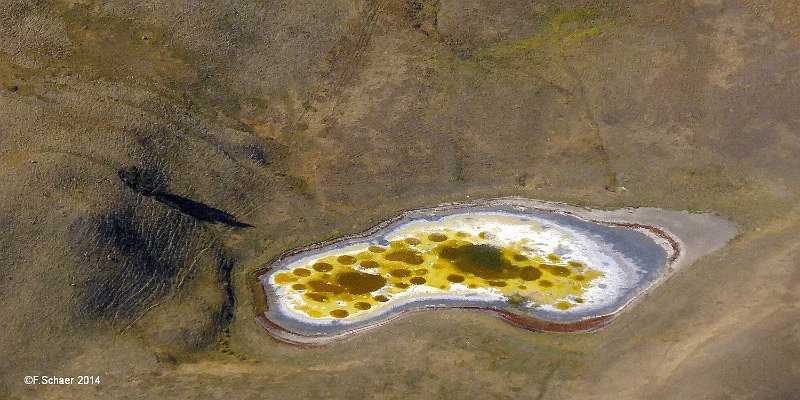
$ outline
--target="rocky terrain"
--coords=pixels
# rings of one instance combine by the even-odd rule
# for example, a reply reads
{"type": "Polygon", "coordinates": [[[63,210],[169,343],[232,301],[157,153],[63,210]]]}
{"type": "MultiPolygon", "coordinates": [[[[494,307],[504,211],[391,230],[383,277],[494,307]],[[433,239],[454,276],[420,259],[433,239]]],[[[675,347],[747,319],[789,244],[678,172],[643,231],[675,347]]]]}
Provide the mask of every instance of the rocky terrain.
{"type": "Polygon", "coordinates": [[[797,0],[677,1],[354,0],[308,1],[228,0],[5,0],[0,8],[0,343],[0,398],[308,398],[753,399],[796,398],[800,390],[800,4],[797,0]],[[302,349],[275,342],[254,320],[252,274],[285,250],[364,230],[403,211],[442,203],[512,195],[607,209],[643,206],[716,213],[739,224],[740,233],[727,247],[687,267],[602,331],[588,334],[537,334],[518,329],[487,315],[459,311],[416,314],[334,347],[302,349]],[[100,375],[100,385],[24,385],[25,375],[100,375]]]}

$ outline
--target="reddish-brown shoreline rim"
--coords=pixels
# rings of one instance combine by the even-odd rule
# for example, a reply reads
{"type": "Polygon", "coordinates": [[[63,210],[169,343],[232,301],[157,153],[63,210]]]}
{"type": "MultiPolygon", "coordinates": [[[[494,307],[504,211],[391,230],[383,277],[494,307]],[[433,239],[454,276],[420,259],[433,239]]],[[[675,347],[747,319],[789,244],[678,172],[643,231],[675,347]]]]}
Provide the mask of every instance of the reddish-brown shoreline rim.
{"type": "MultiPolygon", "coordinates": [[[[268,305],[261,277],[267,274],[272,268],[266,267],[253,272],[251,282],[257,322],[277,341],[302,347],[316,347],[329,345],[347,340],[370,329],[376,328],[396,319],[418,312],[453,310],[472,310],[494,314],[510,324],[531,331],[540,332],[573,333],[594,331],[610,323],[620,311],[626,307],[628,302],[613,313],[570,322],[561,322],[549,321],[492,307],[468,306],[425,306],[402,310],[375,323],[363,326],[337,334],[328,336],[308,336],[291,331],[271,321],[266,315],[268,305]]],[[[539,207],[528,204],[514,203],[515,199],[498,199],[483,202],[461,203],[450,203],[431,208],[405,211],[362,232],[336,238],[289,250],[272,259],[267,264],[272,266],[292,256],[311,250],[315,250],[352,239],[366,238],[412,214],[467,209],[482,206],[497,206],[524,207],[535,211],[557,213],[571,216],[589,222],[611,226],[617,226],[648,231],[666,241],[672,250],[665,275],[670,273],[682,250],[678,242],[661,228],[639,223],[607,221],[586,218],[572,211],[539,207]]],[[[552,204],[557,207],[557,203],[552,204]]]]}

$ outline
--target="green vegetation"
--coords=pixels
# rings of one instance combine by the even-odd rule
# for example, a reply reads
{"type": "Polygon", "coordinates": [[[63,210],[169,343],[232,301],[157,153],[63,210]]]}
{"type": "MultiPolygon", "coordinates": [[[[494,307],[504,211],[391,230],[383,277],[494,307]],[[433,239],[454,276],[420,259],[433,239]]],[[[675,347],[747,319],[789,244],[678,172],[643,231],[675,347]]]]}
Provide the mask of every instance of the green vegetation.
{"type": "Polygon", "coordinates": [[[587,8],[580,8],[576,9],[563,10],[552,14],[550,17],[549,25],[553,31],[561,31],[565,26],[569,27],[569,25],[574,24],[585,27],[593,20],[598,17],[597,11],[587,8]]]}
{"type": "Polygon", "coordinates": [[[540,51],[549,46],[563,46],[589,38],[599,36],[602,32],[601,27],[597,25],[599,17],[596,11],[588,8],[573,9],[557,11],[546,16],[539,34],[533,37],[523,39],[505,40],[491,45],[478,48],[472,53],[474,59],[478,61],[511,59],[522,57],[527,59],[538,57],[540,51]]]}

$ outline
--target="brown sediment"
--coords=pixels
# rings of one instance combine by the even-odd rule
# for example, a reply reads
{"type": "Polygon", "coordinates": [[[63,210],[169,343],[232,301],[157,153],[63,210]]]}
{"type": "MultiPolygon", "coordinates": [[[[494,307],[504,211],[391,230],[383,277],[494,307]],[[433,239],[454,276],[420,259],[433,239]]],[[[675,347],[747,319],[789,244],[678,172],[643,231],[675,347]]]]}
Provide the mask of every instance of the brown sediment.
{"type": "Polygon", "coordinates": [[[316,263],[311,267],[315,270],[321,272],[327,272],[331,271],[333,268],[332,264],[326,263],[316,263]]]}
{"type": "Polygon", "coordinates": [[[347,289],[347,293],[360,295],[361,294],[366,294],[378,290],[386,284],[386,279],[380,276],[361,272],[359,271],[350,271],[339,274],[337,277],[337,283],[347,289]]]}
{"type": "MultiPolygon", "coordinates": [[[[414,312],[449,309],[476,310],[494,314],[511,324],[530,331],[547,332],[583,332],[596,330],[608,324],[628,304],[649,288],[646,288],[612,314],[591,317],[572,322],[554,322],[493,307],[467,306],[423,306],[416,308],[402,310],[373,324],[357,327],[344,332],[323,337],[309,336],[290,331],[269,320],[266,315],[268,308],[265,291],[260,278],[268,273],[269,269],[256,270],[253,288],[255,293],[254,302],[257,315],[256,319],[276,340],[306,347],[326,345],[344,340],[352,336],[414,312]]],[[[635,222],[608,221],[584,217],[572,211],[563,209],[525,205],[526,209],[533,211],[555,213],[572,216],[584,221],[609,226],[625,227],[647,232],[663,240],[670,247],[664,277],[672,271],[675,262],[682,254],[680,244],[662,228],[635,222]]],[[[367,238],[399,221],[424,210],[411,210],[383,222],[363,232],[326,241],[290,250],[275,258],[269,264],[276,264],[285,259],[304,252],[330,246],[347,240],[367,238]]],[[[418,253],[410,249],[389,249],[377,246],[370,246],[369,251],[388,259],[397,259],[412,265],[421,264],[418,253]]],[[[449,211],[472,208],[482,205],[495,205],[491,202],[486,203],[457,203],[444,205],[423,211],[449,211]]],[[[491,264],[489,270],[475,271],[485,273],[485,279],[503,275],[508,266],[491,264]]],[[[541,266],[555,275],[570,274],[569,269],[559,266],[545,264],[541,266]]],[[[524,270],[524,280],[536,281],[541,275],[541,270],[524,270]]],[[[490,249],[478,248],[478,256],[492,257],[490,249]]],[[[357,261],[353,258],[339,260],[343,264],[351,264],[357,261]]],[[[465,270],[474,274],[473,265],[464,264],[465,270]]],[[[457,249],[450,256],[456,260],[460,255],[457,249]]],[[[405,271],[397,271],[399,276],[406,277],[405,271]]],[[[389,301],[385,298],[379,299],[377,295],[373,300],[380,301],[389,301]]],[[[538,285],[553,283],[539,280],[538,285]]],[[[506,202],[498,205],[511,205],[506,202]]],[[[551,261],[558,261],[555,256],[551,261]]],[[[400,285],[407,285],[404,281],[400,285]]]]}
{"type": "Polygon", "coordinates": [[[424,259],[419,252],[413,250],[407,249],[397,250],[388,253],[383,257],[387,260],[394,261],[401,261],[413,265],[419,265],[423,263],[424,259]]]}
{"type": "Polygon", "coordinates": [[[445,235],[440,233],[433,233],[428,236],[428,239],[434,242],[442,242],[448,239],[449,238],[445,235]]]}
{"type": "Polygon", "coordinates": [[[342,255],[337,258],[337,261],[344,265],[348,265],[353,264],[358,260],[354,257],[349,255],[342,255]]]}
{"type": "Polygon", "coordinates": [[[366,260],[368,261],[363,261],[359,264],[363,267],[369,269],[377,268],[381,265],[378,262],[370,260],[366,260]]]}
{"type": "Polygon", "coordinates": [[[443,246],[439,251],[439,256],[444,259],[450,261],[459,270],[483,278],[496,278],[505,277],[514,273],[516,268],[503,255],[502,250],[494,246],[486,244],[468,244],[459,246],[443,246]]]}

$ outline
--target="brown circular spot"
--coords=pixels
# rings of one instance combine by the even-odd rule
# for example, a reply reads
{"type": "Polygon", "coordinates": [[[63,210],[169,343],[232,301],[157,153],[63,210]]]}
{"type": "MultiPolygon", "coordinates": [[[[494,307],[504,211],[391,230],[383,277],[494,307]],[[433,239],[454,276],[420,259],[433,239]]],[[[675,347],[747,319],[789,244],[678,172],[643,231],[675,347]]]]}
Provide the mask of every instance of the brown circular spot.
{"type": "Polygon", "coordinates": [[[338,309],[330,311],[330,315],[336,318],[344,318],[348,316],[349,314],[350,313],[346,310],[338,309]]]}
{"type": "Polygon", "coordinates": [[[426,279],[418,276],[410,279],[410,282],[415,285],[421,285],[426,283],[426,279]]]}
{"type": "Polygon", "coordinates": [[[514,260],[517,261],[524,261],[528,260],[528,257],[520,254],[515,254],[513,257],[514,260]]]}
{"type": "Polygon", "coordinates": [[[582,303],[585,301],[581,298],[575,298],[575,302],[578,303],[582,303]]]}
{"type": "Polygon", "coordinates": [[[583,275],[576,275],[572,278],[577,281],[581,281],[585,280],[585,276],[583,275]]]}
{"type": "Polygon", "coordinates": [[[557,255],[553,253],[549,254],[546,258],[554,262],[558,262],[560,261],[560,257],[557,255]]]}
{"type": "Polygon", "coordinates": [[[431,233],[428,237],[429,240],[435,242],[441,242],[446,241],[448,237],[444,234],[440,233],[431,233]]]}
{"type": "Polygon", "coordinates": [[[350,255],[343,255],[338,257],[337,258],[337,262],[344,265],[349,265],[354,264],[357,260],[356,258],[350,255]]]}
{"type": "Polygon", "coordinates": [[[348,302],[354,300],[354,296],[352,294],[348,293],[342,293],[338,295],[338,299],[344,301],[348,302]]]}
{"type": "Polygon", "coordinates": [[[547,280],[540,280],[538,283],[539,286],[544,287],[552,287],[553,285],[553,283],[551,281],[547,280]]]}
{"type": "Polygon", "coordinates": [[[542,275],[542,271],[535,267],[528,266],[523,268],[520,272],[520,278],[526,281],[533,281],[539,279],[542,275]]]}
{"type": "Polygon", "coordinates": [[[372,307],[370,303],[364,302],[358,302],[354,304],[354,308],[361,310],[367,310],[371,308],[372,307]]]}
{"type": "Polygon", "coordinates": [[[439,257],[452,263],[454,267],[463,273],[489,279],[506,278],[515,273],[518,267],[514,265],[505,257],[501,248],[487,244],[468,244],[460,246],[440,246],[437,250],[439,257]]]}
{"type": "Polygon", "coordinates": [[[520,285],[517,287],[521,290],[526,290],[527,288],[528,287],[524,285],[520,285]]]}
{"type": "Polygon", "coordinates": [[[418,265],[424,263],[424,258],[420,254],[420,253],[414,250],[396,250],[388,253],[384,256],[385,259],[391,261],[398,261],[409,264],[414,265],[418,265]]]}
{"type": "Polygon", "coordinates": [[[478,237],[482,239],[487,239],[485,238],[490,237],[490,234],[484,231],[485,232],[480,232],[478,235],[478,237]]]}
{"type": "Polygon", "coordinates": [[[378,295],[373,297],[374,300],[380,302],[385,302],[389,301],[389,298],[387,296],[383,295],[378,295]]]}
{"type": "Polygon", "coordinates": [[[370,252],[375,253],[381,253],[387,250],[386,249],[386,248],[378,246],[369,246],[368,249],[370,252]]]}
{"type": "Polygon", "coordinates": [[[381,265],[378,262],[370,260],[366,260],[368,261],[364,261],[360,262],[360,265],[365,268],[371,269],[373,268],[377,268],[381,265]]]}
{"type": "Polygon", "coordinates": [[[305,296],[313,300],[320,302],[325,302],[329,299],[326,295],[319,293],[312,292],[310,293],[306,293],[305,296]]]}
{"type": "Polygon", "coordinates": [[[412,274],[419,276],[423,276],[427,274],[429,270],[425,269],[417,269],[411,272],[414,273],[412,274]]]}
{"type": "Polygon", "coordinates": [[[490,286],[499,287],[504,287],[508,284],[506,282],[502,281],[487,281],[487,282],[490,286]]]}
{"type": "Polygon", "coordinates": [[[327,272],[332,271],[333,267],[330,263],[320,262],[318,263],[313,264],[312,268],[317,271],[322,272],[327,272]]]}
{"type": "Polygon", "coordinates": [[[403,239],[405,242],[411,245],[417,245],[421,243],[421,242],[419,239],[411,237],[403,239]]]}
{"type": "Polygon", "coordinates": [[[351,270],[337,275],[337,283],[346,289],[348,293],[359,295],[369,293],[378,290],[386,284],[386,280],[384,277],[363,272],[351,270]]]}
{"type": "Polygon", "coordinates": [[[391,276],[401,278],[410,276],[410,271],[407,269],[397,268],[399,269],[394,269],[390,271],[391,276]]]}
{"type": "Polygon", "coordinates": [[[465,278],[463,276],[454,274],[452,274],[447,276],[447,280],[454,283],[459,283],[463,282],[465,278]]]}
{"type": "Polygon", "coordinates": [[[302,268],[298,268],[294,270],[293,273],[298,276],[305,277],[309,276],[311,273],[308,269],[302,268]]]}
{"type": "Polygon", "coordinates": [[[279,273],[274,276],[274,279],[275,283],[279,284],[283,284],[296,281],[297,277],[291,274],[287,273],[283,272],[285,273],[279,273]]]}
{"type": "Polygon", "coordinates": [[[324,281],[320,280],[312,280],[307,283],[308,286],[316,292],[323,292],[335,294],[338,294],[344,291],[344,287],[339,285],[324,281]]]}
{"type": "Polygon", "coordinates": [[[568,276],[570,275],[570,271],[568,267],[557,265],[550,265],[548,269],[553,275],[560,276],[568,276]]]}
{"type": "Polygon", "coordinates": [[[298,284],[291,285],[294,290],[305,290],[306,288],[306,286],[298,283],[298,284]]]}
{"type": "Polygon", "coordinates": [[[409,287],[410,286],[408,283],[404,282],[397,282],[399,283],[395,283],[394,286],[401,289],[405,289],[409,287]]]}

